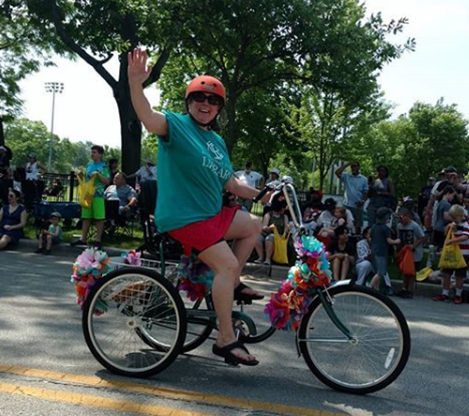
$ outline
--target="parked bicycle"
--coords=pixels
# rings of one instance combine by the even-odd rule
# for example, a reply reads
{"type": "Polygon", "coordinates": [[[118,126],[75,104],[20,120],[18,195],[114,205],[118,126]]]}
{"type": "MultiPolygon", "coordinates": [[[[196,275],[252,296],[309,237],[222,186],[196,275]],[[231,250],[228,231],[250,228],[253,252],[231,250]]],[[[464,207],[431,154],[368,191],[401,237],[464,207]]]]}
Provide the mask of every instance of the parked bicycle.
{"type": "MultiPolygon", "coordinates": [[[[146,377],[158,374],[172,363],[179,354],[193,350],[209,338],[212,331],[217,330],[217,320],[210,293],[193,303],[183,300],[177,289],[178,281],[177,265],[162,258],[158,261],[144,260],[140,267],[133,267],[118,263],[116,268],[98,281],[89,294],[83,307],[83,330],[88,347],[96,359],[111,372],[127,376],[146,377]]],[[[320,381],[337,390],[357,394],[371,393],[384,388],[394,381],[404,369],[410,353],[411,341],[408,325],[401,311],[392,300],[369,288],[356,286],[346,280],[335,284],[317,287],[305,314],[301,318],[296,335],[297,350],[304,358],[309,368],[320,381]]],[[[266,340],[276,331],[275,327],[256,322],[246,311],[245,304],[241,301],[241,310],[233,312],[233,323],[237,335],[243,343],[257,343],[266,340]]],[[[300,208],[294,187],[289,183],[283,182],[276,187],[276,192],[283,192],[297,231],[294,238],[299,239],[305,235],[300,208]]],[[[260,199],[269,189],[265,188],[258,197],[260,199]]]]}

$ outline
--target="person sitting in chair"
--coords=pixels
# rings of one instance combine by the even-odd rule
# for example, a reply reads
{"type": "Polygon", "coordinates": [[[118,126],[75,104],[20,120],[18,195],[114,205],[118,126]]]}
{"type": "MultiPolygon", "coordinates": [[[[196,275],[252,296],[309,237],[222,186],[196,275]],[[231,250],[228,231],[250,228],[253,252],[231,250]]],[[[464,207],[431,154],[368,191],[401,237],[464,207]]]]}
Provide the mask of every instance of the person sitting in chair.
{"type": "Polygon", "coordinates": [[[334,230],[334,239],[328,246],[327,250],[330,254],[329,259],[333,273],[333,280],[344,280],[346,279],[350,269],[355,263],[355,250],[351,243],[348,240],[348,234],[345,226],[341,225],[334,230]]]}
{"type": "Polygon", "coordinates": [[[105,191],[104,196],[106,200],[119,200],[119,215],[125,218],[129,218],[137,205],[137,193],[131,186],[127,184],[127,179],[126,175],[122,172],[117,172],[114,178],[114,184],[109,186],[105,191]]]}

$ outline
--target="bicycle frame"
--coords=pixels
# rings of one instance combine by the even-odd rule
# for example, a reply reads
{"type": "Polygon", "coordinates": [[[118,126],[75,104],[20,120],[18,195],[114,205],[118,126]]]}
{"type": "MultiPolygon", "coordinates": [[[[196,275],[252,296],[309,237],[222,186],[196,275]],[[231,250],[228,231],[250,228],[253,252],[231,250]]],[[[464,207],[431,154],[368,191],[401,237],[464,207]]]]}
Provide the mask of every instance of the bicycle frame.
{"type": "MultiPolygon", "coordinates": [[[[293,237],[295,240],[306,234],[305,229],[302,219],[301,211],[295,189],[290,183],[282,183],[276,187],[277,190],[281,189],[285,198],[292,220],[297,230],[293,237]],[[290,196],[291,193],[292,199],[290,196]]],[[[322,303],[327,314],[336,327],[347,337],[349,341],[354,341],[355,338],[347,327],[334,312],[333,305],[333,300],[328,293],[329,287],[324,286],[321,288],[316,288],[316,295],[322,303]]],[[[297,338],[297,347],[299,353],[299,341],[305,341],[297,338]]],[[[340,285],[349,284],[350,281],[345,281],[340,285]]]]}
{"type": "MultiPolygon", "coordinates": [[[[276,186],[275,190],[283,193],[293,222],[297,230],[292,238],[297,239],[306,234],[297,195],[295,189],[292,184],[283,182],[276,186]]],[[[335,326],[346,336],[349,341],[353,342],[355,339],[351,332],[335,313],[333,307],[333,300],[328,292],[330,287],[324,286],[316,289],[316,295],[320,300],[327,314],[335,326]]],[[[205,298],[207,303],[208,309],[186,309],[188,322],[196,324],[206,325],[210,325],[213,329],[217,329],[216,320],[216,314],[209,294],[205,298]]],[[[250,317],[242,311],[233,311],[232,316],[234,320],[241,320],[246,323],[252,335],[256,335],[257,332],[255,323],[250,317]]],[[[163,240],[159,242],[160,251],[161,273],[165,278],[166,271],[163,244],[163,240]]],[[[300,356],[299,342],[306,340],[301,340],[297,336],[296,345],[300,356]]],[[[337,284],[348,284],[349,280],[337,284]]]]}

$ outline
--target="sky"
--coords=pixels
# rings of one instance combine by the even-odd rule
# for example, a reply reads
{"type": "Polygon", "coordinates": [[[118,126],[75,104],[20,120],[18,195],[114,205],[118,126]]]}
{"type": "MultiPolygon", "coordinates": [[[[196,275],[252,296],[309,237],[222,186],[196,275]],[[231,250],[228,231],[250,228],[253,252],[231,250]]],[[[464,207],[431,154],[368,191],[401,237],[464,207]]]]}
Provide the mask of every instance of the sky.
{"type": "MultiPolygon", "coordinates": [[[[368,13],[376,13],[381,10],[385,22],[407,16],[409,23],[405,27],[402,35],[392,37],[391,41],[403,43],[408,37],[416,38],[416,51],[405,53],[401,58],[385,66],[379,78],[386,100],[394,105],[393,115],[397,116],[408,112],[414,103],[418,101],[434,105],[443,96],[445,104],[455,104],[464,117],[469,120],[469,0],[364,0],[368,13]]],[[[62,82],[64,86],[63,92],[56,95],[54,118],[54,133],[63,138],[68,138],[73,141],[90,141],[96,144],[120,147],[120,128],[117,108],[110,88],[93,68],[79,58],[74,62],[57,58],[55,67],[44,68],[21,83],[24,106],[24,117],[33,120],[41,120],[50,130],[52,115],[52,94],[45,91],[45,82],[62,82]]],[[[151,87],[145,91],[152,106],[158,104],[158,91],[151,87]]],[[[116,79],[118,71],[118,59],[112,59],[105,67],[116,79]]]]}

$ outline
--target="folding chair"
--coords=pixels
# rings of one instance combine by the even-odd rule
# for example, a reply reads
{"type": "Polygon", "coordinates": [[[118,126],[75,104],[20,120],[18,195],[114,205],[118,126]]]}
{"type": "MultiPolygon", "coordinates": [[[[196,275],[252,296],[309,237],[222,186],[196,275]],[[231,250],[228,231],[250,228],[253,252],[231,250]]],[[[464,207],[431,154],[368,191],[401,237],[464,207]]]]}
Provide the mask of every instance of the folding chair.
{"type": "Polygon", "coordinates": [[[129,237],[133,237],[133,214],[127,218],[119,214],[119,200],[105,200],[105,206],[106,218],[104,231],[107,235],[112,236],[121,235],[129,237]]]}

